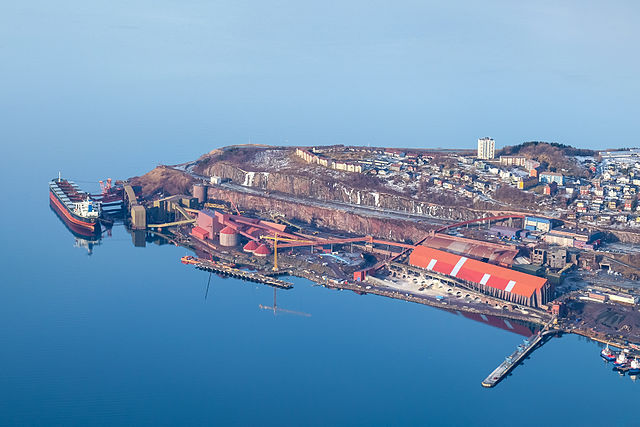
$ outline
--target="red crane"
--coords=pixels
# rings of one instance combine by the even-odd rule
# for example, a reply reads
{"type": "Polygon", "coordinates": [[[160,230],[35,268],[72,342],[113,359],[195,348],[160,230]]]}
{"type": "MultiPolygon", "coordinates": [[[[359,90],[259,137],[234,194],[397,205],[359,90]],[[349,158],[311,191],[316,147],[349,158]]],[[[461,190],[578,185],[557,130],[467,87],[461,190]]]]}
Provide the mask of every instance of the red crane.
{"type": "Polygon", "coordinates": [[[104,195],[108,193],[112,186],[112,180],[111,178],[107,178],[106,182],[101,180],[99,182],[102,193],[104,195]]]}

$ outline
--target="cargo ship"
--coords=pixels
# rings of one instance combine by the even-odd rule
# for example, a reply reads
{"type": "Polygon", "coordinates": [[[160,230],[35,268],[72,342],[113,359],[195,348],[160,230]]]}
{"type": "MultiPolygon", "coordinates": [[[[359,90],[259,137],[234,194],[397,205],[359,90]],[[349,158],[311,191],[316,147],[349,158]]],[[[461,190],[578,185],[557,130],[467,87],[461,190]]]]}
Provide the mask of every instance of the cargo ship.
{"type": "Polygon", "coordinates": [[[60,216],[69,227],[78,234],[87,235],[92,235],[100,231],[100,225],[99,220],[101,213],[101,203],[96,201],[92,200],[89,194],[82,192],[74,182],[64,179],[59,175],[57,179],[53,179],[49,184],[50,194],[50,205],[60,216]]]}

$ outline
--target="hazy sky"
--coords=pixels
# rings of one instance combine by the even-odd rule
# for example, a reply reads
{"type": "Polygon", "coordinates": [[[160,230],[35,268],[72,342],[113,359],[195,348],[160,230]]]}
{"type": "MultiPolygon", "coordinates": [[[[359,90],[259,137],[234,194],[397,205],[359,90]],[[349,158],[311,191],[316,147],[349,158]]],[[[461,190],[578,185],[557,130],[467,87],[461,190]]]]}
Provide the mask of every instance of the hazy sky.
{"type": "Polygon", "coordinates": [[[100,159],[121,173],[139,173],[158,162],[179,162],[224,144],[251,142],[273,144],[361,144],[430,147],[470,147],[479,136],[491,135],[500,146],[531,140],[547,140],[594,148],[637,145],[639,106],[639,2],[630,1],[438,1],[393,2],[359,1],[165,1],[20,1],[0,3],[0,136],[17,158],[35,148],[60,161],[100,159]]]}

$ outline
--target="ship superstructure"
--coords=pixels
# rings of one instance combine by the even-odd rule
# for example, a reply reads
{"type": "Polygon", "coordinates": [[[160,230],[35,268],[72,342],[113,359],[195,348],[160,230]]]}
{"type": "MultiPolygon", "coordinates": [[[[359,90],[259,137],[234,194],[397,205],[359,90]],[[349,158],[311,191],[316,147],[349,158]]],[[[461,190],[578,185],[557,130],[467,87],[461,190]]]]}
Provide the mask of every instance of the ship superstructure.
{"type": "Polygon", "coordinates": [[[623,351],[621,352],[620,352],[616,359],[614,363],[614,366],[619,368],[624,367],[625,367],[628,362],[628,360],[624,351],[623,351]]]}

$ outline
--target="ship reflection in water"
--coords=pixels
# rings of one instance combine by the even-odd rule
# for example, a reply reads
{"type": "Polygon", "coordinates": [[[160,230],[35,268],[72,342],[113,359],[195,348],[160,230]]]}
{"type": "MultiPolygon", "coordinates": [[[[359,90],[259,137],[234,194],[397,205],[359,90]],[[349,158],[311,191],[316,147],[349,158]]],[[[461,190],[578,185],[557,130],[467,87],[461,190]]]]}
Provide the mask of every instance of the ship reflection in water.
{"type": "MultiPolygon", "coordinates": [[[[75,226],[75,225],[64,220],[58,212],[50,206],[51,211],[55,214],[58,219],[75,238],[74,247],[81,248],[87,250],[88,255],[92,255],[94,246],[101,245],[102,233],[100,227],[96,227],[95,232],[90,232],[85,228],[75,226]]],[[[106,230],[110,233],[110,228],[106,230]]]]}

